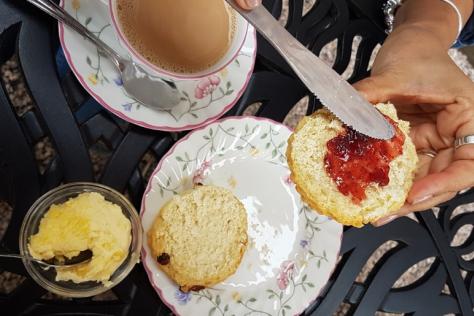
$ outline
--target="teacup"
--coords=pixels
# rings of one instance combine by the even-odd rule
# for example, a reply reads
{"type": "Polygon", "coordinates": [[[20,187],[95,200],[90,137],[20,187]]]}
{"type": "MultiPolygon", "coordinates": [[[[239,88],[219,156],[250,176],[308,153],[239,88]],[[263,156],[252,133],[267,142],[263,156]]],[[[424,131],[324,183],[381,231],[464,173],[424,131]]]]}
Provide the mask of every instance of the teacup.
{"type": "MultiPolygon", "coordinates": [[[[249,27],[248,22],[235,11],[235,17],[234,32],[229,44],[228,48],[224,55],[216,62],[202,70],[195,72],[174,72],[168,69],[165,69],[151,62],[141,54],[138,51],[131,43],[131,41],[126,37],[125,32],[120,20],[117,5],[118,0],[102,0],[102,2],[108,2],[109,9],[113,27],[122,45],[128,52],[133,59],[153,70],[158,76],[168,80],[195,80],[210,76],[219,72],[236,59],[245,41],[249,27]]],[[[231,7],[229,10],[233,10],[231,7]]]]}

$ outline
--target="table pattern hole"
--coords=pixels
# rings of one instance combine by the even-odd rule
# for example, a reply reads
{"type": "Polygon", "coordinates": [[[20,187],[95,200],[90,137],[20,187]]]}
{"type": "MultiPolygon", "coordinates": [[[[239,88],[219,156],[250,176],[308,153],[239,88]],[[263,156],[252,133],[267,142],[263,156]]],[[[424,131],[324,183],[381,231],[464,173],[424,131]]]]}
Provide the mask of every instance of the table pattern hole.
{"type": "Polygon", "coordinates": [[[335,63],[336,59],[336,51],[339,40],[336,38],[323,46],[319,54],[319,56],[328,66],[333,67],[335,63]]]}
{"type": "Polygon", "coordinates": [[[474,203],[467,203],[469,204],[465,204],[457,206],[451,214],[450,219],[450,220],[454,218],[459,215],[471,212],[474,212],[474,203]]]}
{"type": "Polygon", "coordinates": [[[93,166],[94,175],[96,179],[99,179],[106,165],[112,154],[111,149],[106,144],[103,140],[100,140],[90,147],[89,152],[93,166]]]}
{"type": "Polygon", "coordinates": [[[12,215],[13,208],[12,207],[7,201],[1,200],[0,201],[0,241],[1,241],[7,229],[11,219],[12,215]]]}
{"type": "Polygon", "coordinates": [[[307,15],[311,11],[314,9],[315,9],[316,3],[319,1],[317,0],[305,0],[304,2],[303,13],[303,17],[307,15]]]}
{"type": "Polygon", "coordinates": [[[255,102],[255,103],[248,105],[248,106],[244,111],[242,114],[244,116],[252,116],[257,115],[258,112],[261,108],[263,104],[262,102],[255,102]]]}
{"type": "Polygon", "coordinates": [[[288,20],[289,13],[288,10],[288,4],[289,0],[282,0],[282,10],[280,15],[278,19],[281,25],[284,26],[287,24],[288,20]]]}
{"type": "Polygon", "coordinates": [[[348,65],[344,71],[341,75],[345,80],[347,80],[352,77],[355,69],[356,59],[362,39],[362,37],[358,35],[356,35],[352,40],[352,47],[350,60],[348,65]]]}
{"type": "Polygon", "coordinates": [[[144,178],[147,182],[154,170],[158,164],[158,160],[155,153],[153,151],[149,150],[148,150],[143,157],[139,165],[140,172],[143,178],[144,178]]]}
{"type": "Polygon", "coordinates": [[[459,228],[451,242],[451,247],[458,247],[462,245],[467,242],[469,237],[471,236],[474,226],[473,224],[466,224],[459,228]]]}
{"type": "Polygon", "coordinates": [[[371,55],[367,68],[368,73],[371,70],[374,63],[375,59],[377,55],[380,50],[381,46],[382,48],[381,44],[377,44],[373,50],[371,54],[371,55]]]}
{"type": "Polygon", "coordinates": [[[27,279],[23,276],[8,271],[4,271],[0,273],[0,294],[7,295],[11,293],[22,284],[22,282],[26,280],[27,279]]]}
{"type": "Polygon", "coordinates": [[[38,170],[43,175],[49,165],[53,160],[56,155],[56,150],[54,147],[50,138],[46,136],[36,143],[33,147],[34,152],[36,161],[38,166],[38,170]]]}
{"type": "Polygon", "coordinates": [[[32,110],[34,106],[33,101],[28,91],[18,60],[18,55],[15,54],[0,67],[1,80],[2,80],[9,98],[14,110],[18,117],[20,117],[28,111],[32,110]]]}
{"type": "Polygon", "coordinates": [[[285,118],[283,122],[286,125],[293,129],[295,128],[298,123],[306,114],[308,110],[309,101],[309,97],[305,95],[301,100],[297,102],[289,112],[285,118]]]}
{"type": "Polygon", "coordinates": [[[377,248],[368,259],[366,263],[361,270],[361,271],[355,281],[362,283],[366,282],[368,278],[370,273],[377,264],[384,256],[386,254],[392,249],[393,249],[399,245],[398,241],[389,240],[384,243],[377,248]]]}
{"type": "Polygon", "coordinates": [[[423,277],[428,272],[435,260],[435,257],[430,257],[421,261],[420,261],[414,265],[404,272],[394,284],[392,288],[401,288],[406,287],[416,282],[423,277]]]}

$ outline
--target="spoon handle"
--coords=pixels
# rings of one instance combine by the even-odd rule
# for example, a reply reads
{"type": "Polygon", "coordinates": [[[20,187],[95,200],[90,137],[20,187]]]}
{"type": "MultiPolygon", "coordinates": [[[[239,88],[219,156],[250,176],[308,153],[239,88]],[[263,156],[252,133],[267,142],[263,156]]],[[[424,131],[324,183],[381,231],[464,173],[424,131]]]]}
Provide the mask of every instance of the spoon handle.
{"type": "Polygon", "coordinates": [[[45,266],[51,266],[51,265],[40,260],[38,260],[28,256],[24,256],[17,254],[8,254],[0,253],[0,257],[9,258],[21,259],[25,259],[29,261],[33,261],[45,266]]]}
{"type": "Polygon", "coordinates": [[[123,64],[123,58],[117,53],[110,46],[105,43],[80,23],[66,11],[61,7],[55,3],[49,0],[27,0],[27,1],[51,16],[57,20],[63,23],[71,28],[88,39],[110,58],[119,70],[122,70],[123,64]]]}
{"type": "Polygon", "coordinates": [[[23,257],[23,256],[16,254],[6,254],[0,253],[0,257],[9,258],[13,258],[22,259],[23,257]]]}
{"type": "Polygon", "coordinates": [[[40,260],[34,258],[30,256],[24,256],[17,254],[12,254],[0,253],[0,257],[6,258],[25,259],[28,261],[32,261],[43,266],[47,268],[51,268],[74,267],[90,261],[90,257],[86,260],[85,260],[70,264],[65,263],[63,264],[54,264],[50,263],[40,260]]]}

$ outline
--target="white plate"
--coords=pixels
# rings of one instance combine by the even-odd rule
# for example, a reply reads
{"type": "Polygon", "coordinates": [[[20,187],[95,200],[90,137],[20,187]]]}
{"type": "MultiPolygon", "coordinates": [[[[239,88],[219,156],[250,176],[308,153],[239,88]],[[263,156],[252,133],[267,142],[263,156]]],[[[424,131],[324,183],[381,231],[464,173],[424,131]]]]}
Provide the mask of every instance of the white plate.
{"type": "MultiPolygon", "coordinates": [[[[219,118],[234,106],[247,86],[252,73],[256,54],[256,36],[255,29],[250,26],[245,42],[238,57],[218,74],[198,80],[190,80],[175,82],[182,96],[181,103],[170,111],[158,111],[142,106],[127,96],[122,88],[120,79],[112,63],[100,55],[94,45],[70,29],[59,24],[60,41],[67,60],[72,70],[85,89],[104,107],[126,121],[146,128],[167,131],[177,131],[188,130],[203,126],[219,118]]],[[[62,0],[61,5],[78,20],[118,52],[125,56],[126,52],[119,42],[111,24],[108,6],[102,2],[95,0],[62,0]]],[[[148,70],[154,72],[148,66],[135,60],[148,70]]]]}
{"type": "Polygon", "coordinates": [[[194,181],[229,188],[245,205],[248,215],[249,246],[238,270],[233,276],[213,288],[187,294],[180,292],[177,285],[160,270],[146,242],[142,255],[143,262],[152,284],[163,301],[178,315],[295,315],[304,311],[317,297],[335,267],[341,244],[342,225],[317,214],[304,205],[290,180],[285,154],[288,138],[291,132],[287,127],[272,121],[251,117],[227,118],[227,119],[213,123],[204,128],[194,131],[175,145],[161,161],[152,176],[143,199],[141,213],[145,234],[150,228],[161,207],[176,193],[191,188],[194,181]]]}

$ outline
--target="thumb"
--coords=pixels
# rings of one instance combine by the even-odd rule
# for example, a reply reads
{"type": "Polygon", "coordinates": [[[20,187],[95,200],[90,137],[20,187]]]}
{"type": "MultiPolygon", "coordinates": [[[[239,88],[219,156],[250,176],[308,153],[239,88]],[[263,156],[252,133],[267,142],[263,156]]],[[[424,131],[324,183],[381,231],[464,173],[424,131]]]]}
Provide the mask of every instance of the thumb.
{"type": "Polygon", "coordinates": [[[413,204],[417,204],[442,194],[447,193],[457,192],[473,186],[474,182],[472,178],[472,174],[474,171],[474,161],[470,160],[459,160],[451,163],[451,165],[445,169],[439,172],[430,174],[416,181],[413,185],[407,198],[408,203],[413,204]]]}
{"type": "Polygon", "coordinates": [[[359,91],[370,103],[375,104],[380,103],[384,103],[390,100],[390,98],[393,93],[393,87],[387,83],[384,77],[380,76],[372,76],[358,82],[353,85],[355,89],[359,91]]]}

